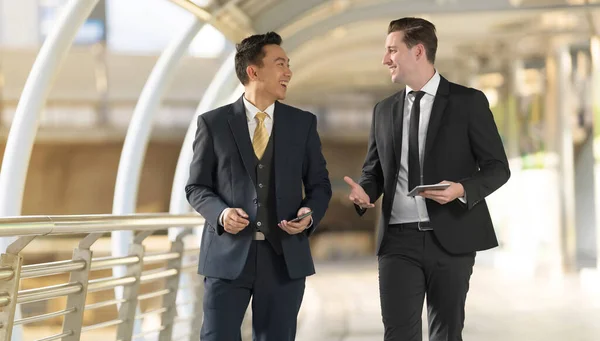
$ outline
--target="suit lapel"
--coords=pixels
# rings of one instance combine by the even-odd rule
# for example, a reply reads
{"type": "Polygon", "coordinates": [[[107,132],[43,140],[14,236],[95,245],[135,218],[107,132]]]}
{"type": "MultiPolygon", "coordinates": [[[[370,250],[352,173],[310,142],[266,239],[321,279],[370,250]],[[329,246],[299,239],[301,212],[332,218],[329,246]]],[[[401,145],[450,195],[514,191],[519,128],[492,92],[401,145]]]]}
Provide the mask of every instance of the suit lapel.
{"type": "Polygon", "coordinates": [[[448,81],[444,78],[440,76],[440,83],[434,100],[426,136],[426,141],[425,148],[424,159],[426,159],[430,152],[434,144],[442,119],[446,105],[447,105],[449,92],[449,85],[448,81]]]}
{"type": "Polygon", "coordinates": [[[403,119],[403,115],[405,98],[405,90],[402,90],[396,97],[396,98],[392,104],[391,120],[393,148],[395,159],[395,170],[397,174],[400,166],[401,157],[402,141],[403,119]]]}
{"type": "Polygon", "coordinates": [[[273,141],[274,154],[273,158],[274,162],[274,173],[276,194],[281,186],[279,183],[281,178],[276,175],[285,172],[284,168],[286,155],[288,155],[287,150],[288,145],[286,142],[287,138],[285,138],[295,130],[288,127],[290,118],[284,111],[282,105],[276,101],[274,111],[273,132],[272,130],[273,137],[273,141]]]}
{"type": "Polygon", "coordinates": [[[233,104],[232,113],[229,118],[229,124],[240,155],[247,172],[251,177],[253,184],[256,184],[256,173],[254,168],[255,162],[255,156],[250,137],[247,120],[245,109],[242,97],[233,104]]]}

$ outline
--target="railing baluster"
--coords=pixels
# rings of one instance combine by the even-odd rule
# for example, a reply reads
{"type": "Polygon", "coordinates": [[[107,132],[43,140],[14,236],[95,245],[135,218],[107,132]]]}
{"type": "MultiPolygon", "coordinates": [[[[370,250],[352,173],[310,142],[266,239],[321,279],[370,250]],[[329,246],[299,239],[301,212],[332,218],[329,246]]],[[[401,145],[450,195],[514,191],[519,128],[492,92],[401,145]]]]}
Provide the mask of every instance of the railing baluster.
{"type": "Polygon", "coordinates": [[[63,337],[63,341],[79,341],[82,327],[84,310],[87,294],[88,283],[92,253],[89,249],[78,249],[73,250],[73,261],[85,261],[85,266],[82,270],[70,272],[70,282],[77,282],[81,284],[82,288],[79,292],[67,295],[66,309],[74,308],[75,311],[65,316],[63,322],[63,333],[72,332],[69,336],[63,337]]]}
{"type": "Polygon", "coordinates": [[[202,281],[197,287],[195,291],[196,299],[193,312],[191,323],[190,341],[200,340],[200,334],[203,317],[204,281],[204,277],[198,275],[198,280],[202,281]]]}
{"type": "Polygon", "coordinates": [[[142,244],[143,240],[147,237],[152,234],[152,231],[145,231],[143,232],[139,232],[134,239],[134,243],[130,245],[129,256],[137,256],[141,260],[137,263],[127,265],[126,277],[132,276],[136,279],[135,283],[125,286],[123,292],[123,299],[127,300],[119,307],[119,319],[124,322],[118,326],[117,333],[117,339],[124,341],[131,341],[132,339],[138,300],[139,290],[141,282],[140,278],[142,273],[143,267],[144,246],[142,244]]]}
{"type": "Polygon", "coordinates": [[[2,254],[0,260],[0,266],[12,269],[13,273],[11,278],[0,281],[0,295],[8,296],[8,304],[4,306],[0,307],[0,321],[1,325],[0,330],[0,341],[10,341],[13,327],[17,302],[17,296],[20,280],[20,272],[23,258],[17,254],[2,254]]]}
{"type": "Polygon", "coordinates": [[[163,296],[162,303],[162,307],[167,308],[167,311],[162,316],[162,325],[164,328],[159,335],[159,341],[170,341],[173,336],[173,326],[177,311],[176,302],[179,285],[179,280],[182,275],[180,271],[184,252],[184,245],[183,238],[189,234],[189,230],[180,233],[171,245],[171,252],[179,254],[179,257],[169,260],[167,264],[167,269],[176,269],[179,275],[170,277],[165,282],[165,289],[171,290],[168,294],[163,296]]]}

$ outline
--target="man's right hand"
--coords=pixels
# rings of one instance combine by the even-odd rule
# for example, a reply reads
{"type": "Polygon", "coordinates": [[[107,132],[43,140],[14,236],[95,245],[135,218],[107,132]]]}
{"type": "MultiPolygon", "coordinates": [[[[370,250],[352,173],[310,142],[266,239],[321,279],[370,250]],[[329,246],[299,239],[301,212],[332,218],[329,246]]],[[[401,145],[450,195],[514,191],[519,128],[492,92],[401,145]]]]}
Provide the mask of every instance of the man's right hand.
{"type": "Polygon", "coordinates": [[[349,177],[345,175],[344,180],[351,188],[351,192],[349,198],[354,204],[364,209],[369,208],[373,208],[376,206],[370,202],[370,198],[369,197],[361,186],[355,182],[349,177]]]}
{"type": "Polygon", "coordinates": [[[231,234],[236,234],[243,230],[244,228],[248,226],[249,222],[247,213],[243,209],[239,208],[227,208],[224,213],[223,220],[223,226],[225,231],[231,234]]]}

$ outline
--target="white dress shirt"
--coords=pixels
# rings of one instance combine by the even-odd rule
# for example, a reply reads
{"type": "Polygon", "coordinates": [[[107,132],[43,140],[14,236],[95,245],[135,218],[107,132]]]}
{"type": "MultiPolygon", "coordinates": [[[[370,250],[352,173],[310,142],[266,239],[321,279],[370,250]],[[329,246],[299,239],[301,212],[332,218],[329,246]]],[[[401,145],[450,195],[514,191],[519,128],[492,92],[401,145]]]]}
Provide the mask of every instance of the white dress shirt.
{"type": "MultiPolygon", "coordinates": [[[[408,165],[409,137],[410,117],[413,104],[414,104],[415,94],[409,94],[413,89],[406,85],[406,91],[403,112],[403,122],[401,156],[399,173],[391,215],[390,224],[394,224],[416,222],[422,222],[429,221],[425,198],[421,196],[408,197],[408,165]]],[[[426,92],[420,100],[420,113],[418,138],[419,142],[419,155],[421,170],[423,166],[425,145],[431,112],[441,78],[437,70],[432,78],[426,83],[420,91],[426,92]]],[[[457,199],[466,204],[466,192],[463,197],[457,199]]]]}
{"type": "MultiPolygon", "coordinates": [[[[407,195],[409,191],[408,186],[408,163],[409,141],[409,132],[411,111],[415,98],[415,94],[409,94],[413,89],[406,85],[406,90],[405,99],[403,107],[403,123],[401,149],[401,156],[398,180],[396,186],[396,192],[392,208],[390,224],[394,224],[425,221],[429,221],[429,218],[424,197],[419,196],[411,197],[407,195]]],[[[425,84],[421,90],[425,93],[420,101],[420,113],[418,137],[419,145],[419,156],[421,167],[423,166],[423,157],[428,126],[434,101],[440,81],[440,74],[436,71],[432,78],[425,84]]]]}
{"type": "MultiPolygon", "coordinates": [[[[244,97],[243,98],[244,106],[245,108],[248,126],[251,141],[253,141],[255,131],[258,123],[256,119],[256,114],[262,111],[257,108],[244,97]]],[[[272,132],[274,119],[274,112],[275,104],[273,103],[263,111],[267,116],[264,121],[264,125],[268,133],[269,138],[272,132]]]]}

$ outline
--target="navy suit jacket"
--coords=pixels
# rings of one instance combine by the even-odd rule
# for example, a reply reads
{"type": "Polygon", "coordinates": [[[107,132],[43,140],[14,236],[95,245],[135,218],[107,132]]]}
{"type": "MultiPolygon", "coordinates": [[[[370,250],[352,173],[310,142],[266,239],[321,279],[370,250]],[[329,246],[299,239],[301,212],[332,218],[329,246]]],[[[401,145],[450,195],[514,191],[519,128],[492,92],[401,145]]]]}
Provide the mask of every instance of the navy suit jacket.
{"type": "MultiPolygon", "coordinates": [[[[238,101],[198,116],[196,137],[193,146],[194,155],[190,167],[190,176],[185,189],[187,198],[192,207],[206,219],[205,229],[202,238],[198,272],[204,276],[235,280],[240,274],[245,264],[252,241],[253,225],[256,219],[257,205],[255,158],[248,128],[247,119],[242,97],[238,101]],[[236,235],[225,232],[218,222],[219,214],[227,207],[243,209],[249,216],[250,225],[236,235]]],[[[276,204],[275,208],[278,221],[295,218],[300,207],[309,207],[313,212],[313,225],[304,232],[296,235],[281,234],[283,253],[290,278],[301,278],[315,273],[308,238],[325,214],[332,194],[326,163],[321,150],[321,143],[317,131],[316,115],[275,101],[273,134],[274,144],[274,169],[276,204]]]]}

